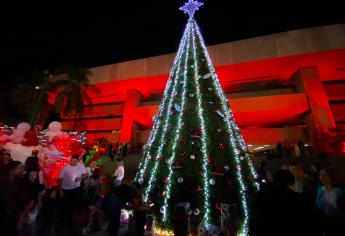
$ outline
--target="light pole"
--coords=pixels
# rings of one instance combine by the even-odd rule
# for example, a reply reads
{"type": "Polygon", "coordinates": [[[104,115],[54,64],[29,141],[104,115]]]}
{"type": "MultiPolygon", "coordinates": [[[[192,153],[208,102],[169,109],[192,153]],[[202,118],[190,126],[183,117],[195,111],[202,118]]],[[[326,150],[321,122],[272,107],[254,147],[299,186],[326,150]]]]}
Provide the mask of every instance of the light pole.
{"type": "Polygon", "coordinates": [[[42,84],[42,86],[37,86],[34,88],[40,90],[38,99],[36,104],[34,107],[34,109],[30,120],[30,124],[33,126],[34,126],[37,120],[37,117],[42,104],[43,99],[46,91],[46,86],[47,88],[49,78],[53,77],[50,75],[48,70],[45,70],[44,73],[44,80],[42,84]]]}

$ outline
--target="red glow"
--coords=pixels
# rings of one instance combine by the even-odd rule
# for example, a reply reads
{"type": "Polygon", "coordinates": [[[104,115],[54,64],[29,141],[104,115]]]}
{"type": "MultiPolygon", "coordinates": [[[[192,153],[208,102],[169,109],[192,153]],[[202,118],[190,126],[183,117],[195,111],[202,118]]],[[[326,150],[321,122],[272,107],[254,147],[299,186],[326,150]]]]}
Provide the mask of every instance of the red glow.
{"type": "MultiPolygon", "coordinates": [[[[95,118],[80,121],[78,129],[87,131],[104,130],[110,136],[117,140],[118,134],[111,135],[111,130],[121,130],[119,140],[123,142],[133,140],[134,124],[138,124],[145,129],[152,127],[152,117],[156,114],[158,104],[141,104],[146,100],[153,96],[162,94],[165,87],[168,74],[162,75],[120,80],[97,84],[101,91],[99,95],[89,93],[94,104],[109,104],[105,106],[95,107],[94,111],[87,109],[83,117],[95,118]],[[114,116],[105,119],[101,116],[114,116]]],[[[239,88],[245,88],[247,84],[252,82],[261,83],[263,87],[269,81],[278,81],[282,84],[293,83],[292,78],[294,74],[302,68],[311,66],[316,67],[321,81],[333,81],[345,78],[345,49],[340,49],[322,52],[310,53],[268,59],[215,67],[221,84],[225,92],[233,91],[239,88]]],[[[273,125],[281,125],[298,123],[300,115],[308,111],[311,108],[305,93],[297,93],[265,96],[259,96],[244,98],[230,98],[236,121],[242,126],[253,127],[269,127],[273,125]]],[[[329,86],[325,90],[328,99],[345,99],[345,93],[337,86],[329,86]]],[[[312,83],[309,89],[311,93],[307,95],[313,97],[316,101],[320,100],[322,106],[328,102],[326,98],[319,99],[318,88],[314,88],[312,83]]],[[[71,129],[73,122],[64,122],[64,129],[71,129]]],[[[344,112],[338,112],[336,117],[342,117],[344,112]]],[[[94,136],[104,136],[105,133],[95,133],[94,136]]],[[[335,120],[330,120],[332,126],[335,120]]],[[[326,109],[327,113],[332,111],[326,109]]]]}

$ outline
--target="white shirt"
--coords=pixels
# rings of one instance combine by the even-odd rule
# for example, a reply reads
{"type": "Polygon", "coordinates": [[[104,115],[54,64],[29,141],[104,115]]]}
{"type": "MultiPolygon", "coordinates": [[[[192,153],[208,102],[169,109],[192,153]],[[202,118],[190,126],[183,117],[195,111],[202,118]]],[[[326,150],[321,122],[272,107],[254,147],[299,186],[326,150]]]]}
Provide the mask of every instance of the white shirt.
{"type": "Polygon", "coordinates": [[[89,167],[86,167],[87,173],[88,173],[88,177],[92,176],[93,169],[89,167]]]}
{"type": "Polygon", "coordinates": [[[114,174],[114,176],[116,176],[118,181],[122,181],[122,180],[124,177],[124,168],[123,166],[119,166],[116,170],[114,174]]]}
{"type": "Polygon", "coordinates": [[[325,213],[329,213],[333,212],[337,210],[337,188],[335,188],[331,191],[329,192],[324,188],[326,187],[322,187],[322,190],[323,192],[317,196],[316,203],[319,208],[325,213]]]}
{"type": "Polygon", "coordinates": [[[87,171],[83,163],[81,162],[79,162],[76,166],[66,165],[63,167],[59,174],[59,178],[62,180],[61,185],[62,189],[68,190],[73,189],[80,187],[81,180],[80,182],[80,180],[76,182],[75,179],[75,178],[79,177],[79,179],[82,175],[87,173],[87,171]]]}

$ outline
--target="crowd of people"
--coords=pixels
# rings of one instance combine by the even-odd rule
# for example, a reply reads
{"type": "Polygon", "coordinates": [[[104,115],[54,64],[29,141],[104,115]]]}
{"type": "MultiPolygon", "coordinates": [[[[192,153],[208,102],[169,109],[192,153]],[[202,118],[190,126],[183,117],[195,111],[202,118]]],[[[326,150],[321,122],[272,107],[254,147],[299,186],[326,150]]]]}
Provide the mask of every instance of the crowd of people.
{"type": "MultiPolygon", "coordinates": [[[[35,235],[48,235],[53,232],[68,230],[73,235],[86,235],[90,236],[117,235],[120,227],[122,209],[129,208],[133,213],[129,233],[137,236],[144,235],[144,227],[147,221],[146,213],[150,210],[143,202],[141,185],[137,183],[127,184],[123,183],[125,172],[122,152],[126,153],[125,144],[117,149],[119,155],[115,160],[115,167],[109,183],[104,184],[101,171],[96,162],[90,162],[88,166],[84,166],[83,158],[86,154],[72,156],[69,163],[62,168],[57,177],[58,181],[55,186],[48,188],[45,183],[38,158],[38,153],[35,149],[24,163],[12,160],[11,154],[4,150],[0,151],[0,221],[4,225],[2,229],[8,235],[30,236],[35,235]]],[[[335,168],[328,165],[322,166],[314,161],[307,170],[298,162],[291,162],[282,166],[275,174],[271,172],[266,162],[261,162],[257,170],[262,187],[260,191],[254,195],[249,207],[250,221],[250,235],[341,235],[345,233],[342,225],[345,221],[345,192],[339,182],[335,168]]],[[[176,222],[186,222],[177,217],[176,222]]]]}
{"type": "Polygon", "coordinates": [[[251,228],[250,235],[341,235],[345,235],[345,230],[343,226],[345,222],[345,192],[339,182],[339,178],[335,168],[331,166],[325,166],[321,168],[318,163],[313,162],[307,172],[300,163],[294,162],[283,165],[274,176],[273,176],[266,163],[262,162],[258,170],[262,185],[261,189],[253,198],[251,209],[251,228]]]}
{"type": "Polygon", "coordinates": [[[128,207],[134,212],[132,219],[134,223],[132,235],[143,235],[147,209],[143,204],[140,184],[136,183],[130,185],[122,184],[125,172],[122,159],[117,157],[113,175],[108,184],[104,186],[99,168],[91,165],[85,168],[82,156],[74,155],[70,158],[70,162],[62,168],[57,177],[58,181],[55,186],[49,188],[45,185],[39,163],[38,152],[33,150],[32,155],[27,158],[24,164],[20,162],[12,160],[10,152],[2,151],[0,155],[0,220],[3,224],[2,231],[9,235],[16,235],[25,236],[58,234],[67,231],[71,235],[86,235],[90,236],[117,235],[120,224],[121,209],[128,207]]]}

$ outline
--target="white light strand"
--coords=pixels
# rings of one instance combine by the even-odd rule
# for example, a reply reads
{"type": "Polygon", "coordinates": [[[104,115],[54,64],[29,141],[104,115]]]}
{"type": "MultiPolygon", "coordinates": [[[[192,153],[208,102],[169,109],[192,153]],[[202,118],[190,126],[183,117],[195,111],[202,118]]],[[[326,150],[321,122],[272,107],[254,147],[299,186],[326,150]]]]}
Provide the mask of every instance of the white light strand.
{"type": "Polygon", "coordinates": [[[228,106],[227,107],[228,102],[219,83],[218,79],[211,61],[207,52],[207,49],[201,34],[198,26],[195,21],[195,26],[198,37],[203,51],[206,56],[207,62],[208,67],[212,73],[212,81],[213,85],[216,89],[217,93],[220,98],[221,104],[222,109],[225,114],[225,122],[227,131],[230,135],[230,140],[232,148],[233,153],[235,158],[235,162],[238,168],[238,171],[236,171],[237,180],[240,186],[240,193],[242,208],[243,208],[244,218],[240,229],[238,233],[244,235],[248,235],[248,211],[247,200],[245,190],[246,190],[242,176],[241,169],[242,171],[241,164],[239,158],[239,151],[236,144],[231,127],[231,123],[233,119],[232,113],[228,106]]]}
{"type": "MultiPolygon", "coordinates": [[[[171,84],[175,79],[174,86],[175,86],[179,76],[179,70],[178,68],[179,64],[178,62],[180,61],[182,54],[188,31],[186,27],[176,56],[169,77],[168,82],[165,89],[162,102],[159,107],[159,111],[157,116],[154,122],[154,126],[150,134],[145,150],[143,157],[143,159],[140,164],[134,180],[143,183],[144,179],[145,172],[147,168],[148,164],[148,162],[151,158],[151,154],[150,150],[153,143],[156,139],[157,137],[157,133],[161,125],[161,119],[158,118],[164,113],[164,111],[165,105],[167,100],[170,99],[173,94],[173,89],[169,95],[168,92],[170,89],[171,84]]],[[[169,115],[168,111],[165,115],[169,115]]]]}
{"type": "MultiPolygon", "coordinates": [[[[176,154],[176,149],[178,141],[180,137],[180,133],[182,126],[182,118],[184,113],[180,112],[178,118],[177,126],[173,143],[172,151],[172,155],[169,159],[167,164],[168,164],[169,173],[168,174],[168,181],[166,185],[165,186],[164,192],[166,192],[166,193],[163,204],[163,214],[162,221],[165,222],[167,221],[168,211],[168,201],[170,198],[171,187],[172,183],[171,179],[173,174],[173,171],[171,167],[171,164],[173,164],[175,160],[176,154]]],[[[191,31],[189,29],[188,31],[189,33],[187,39],[187,49],[185,60],[183,80],[182,98],[181,107],[182,111],[184,109],[186,101],[186,91],[188,66],[189,48],[189,44],[191,31]]],[[[187,25],[190,29],[191,23],[187,25]]]]}
{"type": "MultiPolygon", "coordinates": [[[[173,97],[171,97],[168,103],[168,110],[163,126],[163,131],[158,150],[158,152],[155,158],[155,163],[150,175],[148,183],[144,192],[144,201],[147,202],[148,200],[149,194],[152,188],[152,184],[153,180],[156,175],[157,170],[159,166],[160,162],[157,158],[157,157],[161,157],[162,151],[165,144],[166,143],[165,138],[169,124],[171,115],[170,116],[171,109],[173,102],[173,97]]],[[[174,82],[172,95],[173,94],[174,96],[176,89],[177,85],[177,81],[178,79],[177,78],[174,82]]],[[[188,32],[190,27],[190,26],[188,21],[186,28],[187,26],[188,32]]],[[[179,75],[180,67],[178,67],[177,72],[178,77],[179,75]]],[[[187,46],[188,48],[188,44],[187,42],[187,46]]]]}
{"type": "MultiPolygon", "coordinates": [[[[202,100],[203,102],[202,93],[201,95],[198,79],[199,75],[198,74],[198,62],[196,53],[195,32],[194,27],[192,27],[193,49],[194,73],[194,78],[193,80],[195,84],[196,89],[197,105],[198,117],[201,128],[201,150],[203,163],[202,164],[203,187],[203,200],[204,206],[203,224],[210,224],[210,215],[209,192],[209,183],[210,175],[209,177],[208,158],[208,152],[206,138],[207,140],[207,134],[205,129],[205,125],[203,107],[202,100]]],[[[196,25],[195,19],[192,19],[193,23],[196,25]]]]}
{"type": "MultiPolygon", "coordinates": [[[[242,136],[239,128],[235,120],[234,116],[227,99],[224,94],[222,89],[219,83],[218,77],[214,68],[212,64],[212,62],[208,54],[205,54],[209,68],[211,69],[210,73],[211,72],[215,78],[213,81],[216,85],[216,89],[219,97],[221,98],[222,107],[224,111],[225,112],[229,112],[228,116],[225,119],[230,122],[230,130],[237,134],[235,136],[236,143],[236,147],[238,146],[237,143],[238,143],[240,147],[243,152],[248,153],[248,148],[242,136]]],[[[240,161],[241,165],[247,161],[254,183],[256,190],[260,190],[260,184],[256,181],[258,178],[258,176],[256,172],[253,164],[250,157],[247,154],[241,163],[240,161]]],[[[199,29],[197,26],[197,31],[199,36],[200,36],[202,44],[202,46],[207,52],[207,49],[199,29]]]]}

